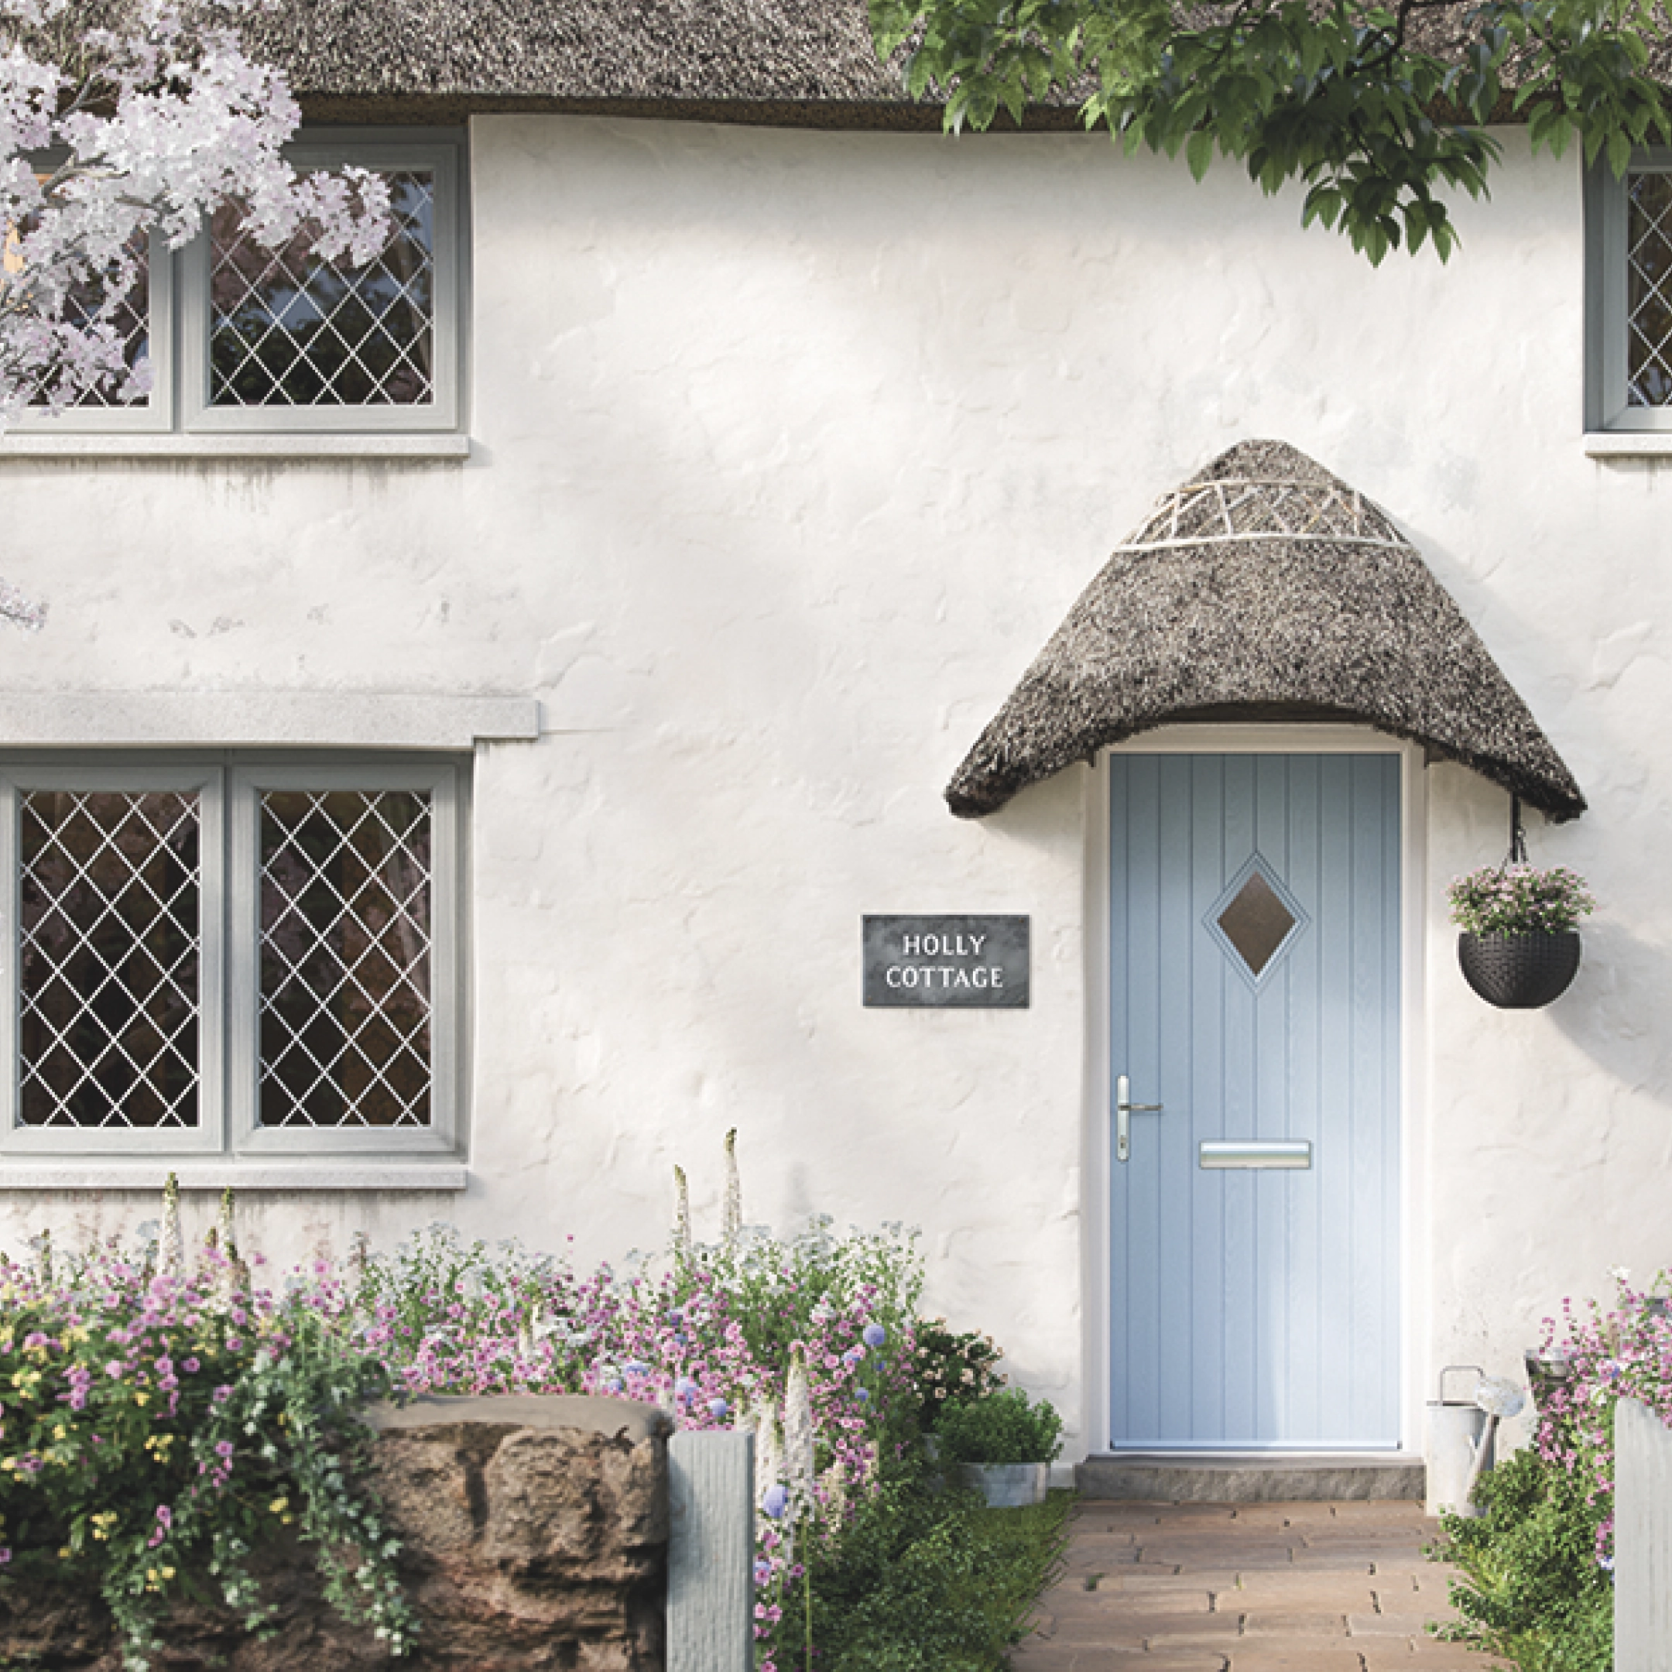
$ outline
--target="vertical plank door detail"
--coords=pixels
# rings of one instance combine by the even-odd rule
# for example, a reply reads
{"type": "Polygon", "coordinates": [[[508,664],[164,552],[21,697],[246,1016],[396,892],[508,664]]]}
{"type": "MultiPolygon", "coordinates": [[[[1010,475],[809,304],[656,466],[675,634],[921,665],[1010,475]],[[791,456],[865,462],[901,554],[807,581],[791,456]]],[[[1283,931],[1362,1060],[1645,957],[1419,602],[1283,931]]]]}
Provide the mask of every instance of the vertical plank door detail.
{"type": "Polygon", "coordinates": [[[1118,755],[1110,758],[1111,1074],[1128,1076],[1132,1104],[1162,1103],[1161,1113],[1132,1113],[1130,1161],[1111,1161],[1111,1444],[1136,1449],[1380,1448],[1398,1445],[1400,758],[1378,755],[1118,755]],[[1253,980],[1221,918],[1247,875],[1265,877],[1298,919],[1253,980]],[[1203,1140],[1308,1143],[1308,1167],[1201,1169],[1198,1154],[1203,1140]]]}

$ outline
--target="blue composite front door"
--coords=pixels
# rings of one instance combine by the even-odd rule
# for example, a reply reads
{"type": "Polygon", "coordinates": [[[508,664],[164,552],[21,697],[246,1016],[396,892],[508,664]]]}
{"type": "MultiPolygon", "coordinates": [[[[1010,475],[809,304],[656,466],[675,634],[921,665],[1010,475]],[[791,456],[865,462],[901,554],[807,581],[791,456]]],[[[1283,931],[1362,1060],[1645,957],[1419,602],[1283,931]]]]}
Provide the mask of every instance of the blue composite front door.
{"type": "Polygon", "coordinates": [[[1400,758],[1378,755],[1116,755],[1111,757],[1111,1444],[1118,1449],[1380,1448],[1398,1445],[1400,758]]]}

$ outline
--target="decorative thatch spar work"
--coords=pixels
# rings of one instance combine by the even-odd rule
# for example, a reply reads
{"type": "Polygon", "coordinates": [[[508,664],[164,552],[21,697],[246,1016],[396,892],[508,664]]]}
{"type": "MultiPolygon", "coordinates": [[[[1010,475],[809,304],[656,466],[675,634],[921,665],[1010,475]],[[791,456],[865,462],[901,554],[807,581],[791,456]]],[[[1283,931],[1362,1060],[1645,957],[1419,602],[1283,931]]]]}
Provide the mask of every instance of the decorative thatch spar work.
{"type": "Polygon", "coordinates": [[[1116,550],[972,749],[945,793],[955,815],[978,818],[1004,805],[1017,791],[1128,737],[1165,724],[1213,720],[1331,721],[1366,724],[1477,771],[1558,821],[1577,817],[1587,805],[1573,777],[1444,588],[1380,510],[1306,456],[1282,442],[1252,441],[1233,448],[1163,500],[1133,539],[1116,550]]]}

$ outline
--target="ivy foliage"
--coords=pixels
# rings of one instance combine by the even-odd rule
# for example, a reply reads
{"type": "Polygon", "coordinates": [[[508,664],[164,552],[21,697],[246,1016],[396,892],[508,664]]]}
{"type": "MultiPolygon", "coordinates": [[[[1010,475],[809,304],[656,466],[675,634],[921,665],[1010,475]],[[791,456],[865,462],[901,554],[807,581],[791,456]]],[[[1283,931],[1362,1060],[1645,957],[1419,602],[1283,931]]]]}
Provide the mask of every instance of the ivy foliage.
{"type": "Polygon", "coordinates": [[[1352,0],[1247,0],[1206,8],[1177,8],[1168,0],[869,0],[873,44],[884,59],[902,50],[906,85],[914,97],[943,99],[946,129],[987,129],[1002,111],[1019,123],[1027,106],[1057,95],[1078,98],[1087,127],[1106,126],[1130,153],[1141,147],[1185,159],[1199,181],[1216,155],[1240,162],[1268,195],[1293,181],[1305,186],[1303,221],[1337,229],[1376,265],[1401,245],[1414,252],[1427,243],[1445,260],[1458,241],[1445,196],[1459,190],[1480,199],[1502,151],[1485,126],[1514,116],[1526,122],[1532,144],[1559,154],[1577,140],[1588,164],[1602,157],[1619,176],[1636,145],[1672,141],[1668,102],[1649,71],[1648,44],[1656,35],[1653,7],[1644,0],[1407,0],[1388,5],[1352,0]]]}

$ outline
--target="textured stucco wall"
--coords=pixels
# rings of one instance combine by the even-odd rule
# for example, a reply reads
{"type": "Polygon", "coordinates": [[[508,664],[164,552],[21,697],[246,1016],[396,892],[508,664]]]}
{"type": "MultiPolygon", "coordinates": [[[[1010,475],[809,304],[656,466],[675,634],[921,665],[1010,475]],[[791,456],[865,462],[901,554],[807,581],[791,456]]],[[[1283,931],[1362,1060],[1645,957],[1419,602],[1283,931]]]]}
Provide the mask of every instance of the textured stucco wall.
{"type": "MultiPolygon", "coordinates": [[[[8,578],[52,605],[45,633],[5,640],[6,687],[533,693],[545,706],[541,741],[486,746],[475,767],[472,1184],[459,1198],[267,1197],[246,1204],[252,1238],[278,1258],[451,1214],[467,1231],[614,1255],[661,1239],[674,1161],[691,1171],[700,1229],[717,1221],[722,1133],[740,1127],[749,1218],[784,1224],[809,1211],[922,1225],[935,1306],[999,1335],[1019,1376],[1076,1416],[1097,1325],[1080,1306],[1095,1181],[1087,1106],[1086,773],[1075,768],[978,825],[951,820],[938,792],[1046,635],[1151,499],[1241,437],[1285,438],[1379,501],[1419,545],[1578,775],[1594,810],[1579,826],[1533,833],[1534,857],[1586,870],[1603,902],[1576,989],[1550,1013],[1499,1016],[1469,996],[1456,971],[1438,885],[1503,852],[1505,798],[1451,766],[1428,773],[1429,932],[1412,1139],[1431,1184],[1412,1199],[1413,1410],[1432,1367],[1459,1358],[1507,1371],[1561,1295],[1667,1261],[1672,893],[1664,876],[1672,581],[1658,468],[1588,460],[1580,447],[1581,240],[1578,166],[1528,158],[1517,134],[1491,205],[1461,207],[1462,253],[1368,265],[1224,168],[1196,189],[1180,165],[1122,158],[1099,138],[828,135],[557,118],[492,118],[474,126],[473,455],[467,464],[4,463],[8,578]],[[1031,913],[1034,1004],[1024,1012],[861,1011],[858,917],[892,911],[1031,913]]],[[[155,1211],[114,1195],[0,1199],[0,1244],[54,1219],[109,1230],[155,1211]]]]}

